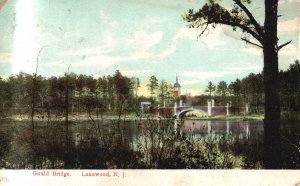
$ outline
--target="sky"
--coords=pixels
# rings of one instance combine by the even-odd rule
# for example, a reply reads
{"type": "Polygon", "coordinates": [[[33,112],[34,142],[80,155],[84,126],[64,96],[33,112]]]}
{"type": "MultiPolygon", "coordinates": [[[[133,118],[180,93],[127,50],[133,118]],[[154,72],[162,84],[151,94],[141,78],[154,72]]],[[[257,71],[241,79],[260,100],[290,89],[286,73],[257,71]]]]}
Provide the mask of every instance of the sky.
{"type": "MultiPolygon", "coordinates": [[[[77,74],[93,75],[95,77],[106,75],[111,75],[118,69],[123,74],[130,77],[138,77],[142,83],[140,94],[149,95],[146,85],[151,75],[155,75],[159,81],[163,80],[171,83],[175,83],[176,73],[182,88],[182,93],[191,93],[195,95],[202,93],[210,80],[215,84],[223,80],[229,83],[237,78],[243,78],[252,72],[257,73],[262,71],[263,65],[262,51],[258,48],[241,41],[242,33],[225,26],[217,26],[216,29],[210,28],[210,32],[199,37],[199,30],[188,28],[186,23],[181,16],[191,8],[198,10],[207,1],[203,0],[69,0],[0,0],[0,76],[4,78],[22,71],[28,73],[34,73],[38,62],[38,74],[46,77],[63,75],[68,70],[77,74]]],[[[279,44],[292,40],[291,44],[282,49],[279,54],[279,67],[283,70],[287,69],[291,63],[300,58],[299,46],[300,40],[300,0],[279,0],[279,21],[278,28],[279,44]]],[[[262,25],[264,20],[264,6],[261,0],[253,0],[249,9],[262,25]]],[[[225,7],[231,7],[232,0],[225,0],[221,2],[225,7]]]]}

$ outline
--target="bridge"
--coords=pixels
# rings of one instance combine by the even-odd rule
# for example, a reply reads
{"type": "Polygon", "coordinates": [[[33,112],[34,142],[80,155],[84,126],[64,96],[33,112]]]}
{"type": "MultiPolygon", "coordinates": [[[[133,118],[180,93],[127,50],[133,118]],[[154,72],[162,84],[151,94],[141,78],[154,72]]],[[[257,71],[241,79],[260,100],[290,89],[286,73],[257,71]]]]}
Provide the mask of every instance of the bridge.
{"type": "Polygon", "coordinates": [[[186,114],[193,111],[199,111],[202,117],[204,117],[216,115],[228,115],[233,112],[235,113],[239,113],[244,112],[248,113],[248,104],[246,104],[246,107],[232,108],[231,108],[228,103],[226,106],[215,106],[210,103],[209,101],[207,106],[177,106],[177,104],[175,101],[174,107],[165,107],[159,108],[161,107],[153,108],[151,107],[151,103],[149,102],[141,102],[141,112],[143,113],[150,114],[154,114],[163,117],[171,117],[182,118],[187,116],[186,114]],[[146,108],[143,107],[146,105],[146,108]]]}
{"type": "Polygon", "coordinates": [[[173,113],[175,117],[176,114],[176,118],[183,118],[188,113],[194,111],[198,111],[200,112],[202,117],[205,117],[213,115],[225,115],[225,114],[229,115],[229,113],[227,113],[227,107],[218,106],[216,107],[203,106],[192,106],[190,107],[177,107],[175,113],[175,109],[173,113]]]}
{"type": "Polygon", "coordinates": [[[215,115],[229,115],[229,108],[228,108],[225,106],[217,106],[213,107],[205,106],[180,106],[176,107],[172,107],[156,108],[151,108],[142,110],[144,111],[143,113],[153,114],[164,117],[172,117],[181,118],[185,117],[187,113],[194,111],[199,111],[201,116],[204,117],[215,115]]]}

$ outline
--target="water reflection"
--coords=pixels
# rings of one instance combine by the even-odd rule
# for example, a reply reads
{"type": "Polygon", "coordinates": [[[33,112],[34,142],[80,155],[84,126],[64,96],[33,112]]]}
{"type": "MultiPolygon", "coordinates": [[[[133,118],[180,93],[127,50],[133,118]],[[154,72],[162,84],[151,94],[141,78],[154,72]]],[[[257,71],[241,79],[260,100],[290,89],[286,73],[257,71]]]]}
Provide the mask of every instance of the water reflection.
{"type": "Polygon", "coordinates": [[[180,133],[204,136],[211,135],[234,135],[236,136],[249,138],[251,136],[258,136],[262,134],[263,132],[263,123],[260,121],[217,121],[211,120],[213,121],[207,120],[184,120],[186,121],[178,122],[177,120],[177,125],[181,127],[175,129],[180,131],[180,133]]]}
{"type": "MultiPolygon", "coordinates": [[[[263,121],[227,121],[205,120],[174,120],[172,125],[170,126],[168,122],[160,121],[142,121],[136,122],[130,121],[120,124],[120,130],[125,141],[132,143],[134,147],[139,141],[146,136],[149,137],[150,131],[164,135],[181,135],[192,136],[198,138],[212,136],[219,136],[234,137],[229,139],[233,139],[240,138],[238,139],[247,138],[254,137],[254,138],[262,136],[263,132],[263,121]]],[[[110,124],[106,124],[103,129],[109,133],[115,130],[110,124]]]]}
{"type": "Polygon", "coordinates": [[[150,119],[144,120],[138,120],[117,122],[112,120],[106,120],[100,124],[87,121],[74,122],[70,123],[68,132],[65,131],[64,122],[53,123],[46,125],[40,122],[36,122],[35,133],[35,142],[32,146],[30,122],[23,122],[12,124],[2,124],[0,130],[0,146],[2,151],[0,151],[0,158],[8,157],[4,164],[2,160],[2,167],[19,168],[32,168],[32,165],[25,163],[32,159],[31,153],[34,149],[37,155],[36,159],[46,164],[39,167],[54,168],[63,168],[62,162],[67,162],[66,157],[73,160],[72,166],[82,168],[82,167],[91,168],[112,168],[113,166],[122,167],[118,162],[125,162],[139,159],[139,161],[146,162],[147,166],[153,166],[152,162],[157,156],[157,154],[167,153],[165,157],[173,157],[177,148],[181,148],[183,153],[189,153],[191,149],[185,149],[187,143],[185,139],[192,139],[188,142],[200,142],[200,138],[211,140],[226,139],[226,141],[234,141],[239,139],[260,136],[263,131],[263,126],[262,122],[252,121],[229,121],[169,120],[156,120],[150,119]],[[112,161],[117,162],[115,165],[108,165],[112,161]],[[184,138],[190,134],[193,138],[184,138]],[[95,166],[95,162],[98,163],[100,159],[101,163],[95,166]],[[211,138],[206,136],[217,136],[211,138]]]}

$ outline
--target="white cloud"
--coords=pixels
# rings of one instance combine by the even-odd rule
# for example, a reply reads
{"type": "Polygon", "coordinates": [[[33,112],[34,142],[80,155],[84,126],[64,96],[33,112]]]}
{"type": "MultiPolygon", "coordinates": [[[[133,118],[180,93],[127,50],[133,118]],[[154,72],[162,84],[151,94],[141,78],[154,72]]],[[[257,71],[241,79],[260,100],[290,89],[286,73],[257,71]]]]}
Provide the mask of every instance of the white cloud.
{"type": "Polygon", "coordinates": [[[81,56],[98,55],[103,53],[107,53],[111,51],[111,48],[109,46],[105,45],[103,46],[97,47],[85,48],[66,50],[58,53],[58,55],[67,56],[81,56]]]}
{"type": "Polygon", "coordinates": [[[252,71],[262,71],[263,67],[262,68],[263,64],[262,63],[260,64],[253,64],[249,63],[245,64],[243,62],[243,66],[238,66],[232,67],[230,68],[232,72],[237,72],[242,73],[252,71]]]}
{"type": "Polygon", "coordinates": [[[103,67],[107,67],[112,65],[118,62],[131,61],[131,62],[148,59],[163,58],[173,54],[176,48],[174,44],[169,48],[167,48],[159,53],[155,53],[150,51],[153,47],[158,46],[162,39],[162,32],[160,31],[149,33],[149,34],[143,31],[136,31],[131,39],[126,42],[120,39],[116,39],[109,35],[101,40],[105,42],[102,46],[86,48],[82,48],[62,51],[57,54],[60,56],[68,57],[66,56],[72,57],[77,56],[81,63],[76,64],[76,66],[94,65],[98,65],[101,63],[103,67]],[[123,44],[125,48],[133,48],[133,51],[127,55],[120,55],[116,52],[115,48],[120,47],[120,44],[123,44]]]}
{"type": "Polygon", "coordinates": [[[61,61],[52,61],[45,63],[42,62],[38,65],[41,67],[53,67],[58,68],[65,67],[68,65],[66,64],[65,64],[61,61]]]}
{"type": "Polygon", "coordinates": [[[59,41],[59,39],[58,39],[51,33],[46,32],[44,33],[40,33],[37,35],[37,39],[40,46],[50,45],[59,41]]]}
{"type": "Polygon", "coordinates": [[[295,46],[296,45],[290,44],[286,46],[279,51],[279,55],[292,56],[296,58],[299,54],[300,53],[300,49],[295,46]]]}
{"type": "Polygon", "coordinates": [[[98,67],[104,69],[106,68],[114,65],[114,60],[108,57],[99,55],[100,56],[96,56],[88,57],[85,59],[80,61],[74,62],[71,65],[71,67],[82,67],[87,66],[92,68],[94,67],[98,67]]]}
{"type": "Polygon", "coordinates": [[[134,27],[138,28],[153,27],[164,26],[168,20],[164,17],[160,16],[157,16],[155,17],[152,16],[150,17],[141,18],[140,21],[132,20],[128,20],[128,24],[133,26],[134,27]]]}
{"type": "Polygon", "coordinates": [[[146,32],[142,31],[136,31],[133,36],[133,39],[128,42],[133,45],[133,46],[136,50],[139,53],[143,53],[147,51],[148,50],[161,42],[162,36],[162,32],[160,31],[155,32],[148,34],[146,32]]]}
{"type": "Polygon", "coordinates": [[[217,78],[224,77],[227,75],[234,74],[240,74],[243,72],[235,71],[214,71],[209,72],[208,71],[204,72],[184,72],[179,75],[182,76],[186,77],[203,82],[206,80],[213,78],[217,78]]]}
{"type": "Polygon", "coordinates": [[[219,27],[214,29],[209,29],[211,30],[209,34],[204,34],[199,37],[200,32],[202,32],[199,29],[183,28],[179,30],[174,38],[175,43],[178,39],[185,38],[193,40],[197,40],[197,37],[201,43],[209,48],[213,48],[217,46],[221,46],[226,44],[226,42],[221,37],[222,30],[221,28],[223,27],[219,27]]]}
{"type": "Polygon", "coordinates": [[[185,38],[189,39],[194,40],[196,41],[197,37],[198,37],[199,33],[197,29],[183,28],[181,28],[177,33],[174,38],[174,39],[172,40],[177,41],[178,39],[185,38]]]}
{"type": "Polygon", "coordinates": [[[121,73],[127,76],[131,76],[140,75],[148,74],[152,72],[152,70],[121,70],[121,73]]]}
{"type": "Polygon", "coordinates": [[[255,71],[260,72],[262,69],[262,64],[251,64],[247,63],[249,64],[240,64],[244,66],[237,66],[237,65],[233,67],[228,67],[228,69],[225,69],[221,71],[215,71],[195,72],[184,72],[180,73],[180,76],[182,76],[186,78],[190,78],[190,80],[186,81],[181,81],[182,84],[195,84],[200,82],[204,82],[208,80],[216,78],[220,78],[225,77],[229,75],[239,75],[255,71]]]}
{"type": "Polygon", "coordinates": [[[249,54],[261,56],[263,55],[263,52],[261,48],[255,47],[249,47],[245,48],[239,50],[242,52],[249,53],[249,54]]]}
{"type": "Polygon", "coordinates": [[[90,49],[85,49],[70,51],[66,51],[60,54],[63,55],[76,55],[82,54],[80,55],[84,57],[80,57],[78,62],[72,62],[72,66],[78,67],[89,66],[98,66],[104,68],[106,68],[114,65],[119,62],[123,62],[130,61],[132,62],[140,60],[152,58],[159,57],[159,55],[156,55],[144,52],[145,53],[136,53],[129,55],[122,56],[112,55],[105,53],[101,54],[99,51],[99,48],[88,48],[90,49]]]}
{"type": "Polygon", "coordinates": [[[86,48],[72,49],[59,52],[58,55],[67,56],[87,56],[98,55],[111,52],[113,49],[113,42],[114,42],[111,35],[108,35],[103,38],[104,43],[102,46],[86,48]]]}
{"type": "Polygon", "coordinates": [[[105,25],[105,27],[112,27],[110,28],[114,29],[118,28],[119,24],[120,23],[114,20],[103,12],[104,11],[101,11],[100,16],[100,20],[101,24],[105,25]]]}
{"type": "Polygon", "coordinates": [[[162,52],[157,56],[161,57],[166,57],[172,55],[176,50],[176,45],[174,44],[172,45],[168,48],[162,52]]]}
{"type": "Polygon", "coordinates": [[[300,24],[300,18],[296,18],[286,21],[279,21],[278,24],[278,31],[281,32],[299,32],[300,24]]]}
{"type": "Polygon", "coordinates": [[[76,32],[65,32],[64,35],[64,39],[69,39],[80,38],[82,35],[80,33],[76,32]]]}
{"type": "Polygon", "coordinates": [[[202,83],[204,82],[204,79],[193,79],[189,80],[180,80],[180,84],[183,85],[192,85],[202,83]]]}
{"type": "Polygon", "coordinates": [[[70,66],[71,70],[73,68],[87,67],[88,66],[92,68],[94,67],[98,67],[104,69],[113,65],[114,64],[111,59],[107,59],[102,57],[103,56],[95,56],[91,57],[88,57],[84,59],[70,62],[58,61],[51,61],[46,63],[42,63],[41,62],[40,67],[45,68],[52,68],[66,69],[70,66]]]}
{"type": "Polygon", "coordinates": [[[144,31],[137,31],[133,34],[133,38],[128,41],[128,44],[132,46],[135,50],[130,57],[129,55],[127,59],[128,60],[151,59],[156,58],[164,58],[169,56],[173,54],[176,50],[176,44],[173,42],[170,47],[167,48],[159,53],[153,53],[148,51],[160,44],[163,37],[162,31],[158,31],[150,33],[149,34],[144,31]]]}
{"type": "Polygon", "coordinates": [[[300,1],[298,0],[286,0],[289,2],[295,2],[300,3],[300,1]]]}
{"type": "Polygon", "coordinates": [[[177,32],[172,41],[172,43],[169,48],[168,48],[159,55],[161,57],[166,57],[171,55],[175,52],[177,48],[177,44],[178,40],[183,39],[187,39],[196,41],[198,40],[205,46],[209,48],[213,48],[217,46],[221,46],[226,44],[226,43],[222,38],[221,40],[220,35],[222,31],[219,27],[212,32],[207,35],[202,35],[200,38],[199,35],[200,31],[197,29],[186,28],[182,28],[177,32]]]}
{"type": "MultiPolygon", "coordinates": [[[[143,53],[135,53],[130,55],[122,56],[112,55],[102,54],[98,55],[86,56],[82,59],[76,62],[72,62],[72,67],[80,67],[89,66],[93,67],[97,66],[98,67],[105,68],[110,67],[118,63],[123,62],[129,62],[127,61],[134,62],[140,62],[140,60],[151,59],[165,57],[170,54],[166,51],[159,54],[154,54],[145,52],[143,53]]],[[[124,71],[128,75],[135,72],[128,71],[124,71]]],[[[140,73],[143,72],[142,70],[140,73]]]]}
{"type": "Polygon", "coordinates": [[[0,53],[0,64],[9,63],[10,61],[11,55],[8,53],[0,53]]]}
{"type": "Polygon", "coordinates": [[[298,0],[279,0],[279,2],[277,3],[282,4],[287,3],[291,3],[295,2],[296,3],[300,3],[300,1],[298,0]]]}

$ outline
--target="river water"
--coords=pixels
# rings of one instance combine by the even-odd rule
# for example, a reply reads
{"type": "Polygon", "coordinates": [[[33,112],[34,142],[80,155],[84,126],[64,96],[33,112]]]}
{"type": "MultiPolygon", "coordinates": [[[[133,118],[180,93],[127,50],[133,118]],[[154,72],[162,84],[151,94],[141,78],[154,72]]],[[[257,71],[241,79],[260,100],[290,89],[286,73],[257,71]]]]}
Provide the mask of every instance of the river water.
{"type": "MultiPolygon", "coordinates": [[[[234,121],[212,120],[170,120],[166,121],[162,120],[132,120],[122,121],[118,123],[114,120],[107,120],[98,125],[94,122],[94,123],[87,121],[73,122],[69,125],[69,129],[73,136],[73,140],[77,141],[95,135],[97,129],[101,130],[103,135],[114,135],[117,133],[130,143],[134,142],[139,136],[145,133],[145,131],[151,130],[155,132],[162,132],[168,134],[176,134],[192,136],[202,138],[200,137],[213,136],[219,136],[223,135],[241,138],[257,137],[263,134],[263,121],[234,121]]],[[[20,121],[13,124],[9,123],[1,124],[0,134],[4,137],[12,136],[7,134],[13,133],[15,138],[30,132],[30,122],[22,122],[20,121]]],[[[57,122],[55,125],[51,124],[50,125],[45,122],[36,122],[35,124],[46,139],[49,133],[53,132],[55,136],[64,136],[64,122],[57,122]]]]}
{"type": "MultiPolygon", "coordinates": [[[[162,132],[168,135],[177,134],[196,137],[197,138],[212,136],[230,136],[236,139],[255,137],[261,137],[263,133],[263,121],[235,121],[213,120],[171,120],[167,121],[153,120],[135,120],[133,121],[129,121],[121,122],[119,125],[113,124],[110,122],[105,122],[101,129],[105,131],[105,134],[109,134],[113,133],[117,131],[121,134],[124,139],[130,143],[135,143],[140,136],[151,130],[158,133],[162,132]]],[[[83,134],[85,137],[88,132],[85,125],[85,127],[76,130],[77,134],[83,134]]],[[[93,130],[92,127],[88,130],[93,130]]]]}
{"type": "Polygon", "coordinates": [[[135,119],[137,120],[116,121],[118,120],[90,121],[71,121],[67,128],[63,120],[53,122],[45,121],[35,121],[34,134],[33,136],[31,124],[29,121],[9,121],[0,123],[0,156],[3,160],[1,166],[9,168],[31,168],[30,162],[32,157],[32,150],[36,151],[37,157],[44,163],[49,163],[39,167],[43,167],[62,168],[61,164],[64,160],[66,149],[69,149],[68,153],[70,152],[75,159],[72,166],[74,167],[87,166],[91,166],[89,163],[85,162],[95,156],[94,151],[96,150],[104,154],[109,153],[100,157],[112,157],[112,160],[108,159],[104,161],[111,161],[124,156],[117,156],[126,149],[128,153],[132,150],[141,152],[140,145],[149,148],[151,141],[157,145],[162,137],[168,142],[167,137],[173,139],[182,136],[188,136],[199,139],[214,136],[226,137],[224,139],[232,141],[237,139],[248,139],[261,137],[263,132],[263,123],[260,121],[228,121],[206,120],[182,120],[144,119],[135,119]],[[82,157],[87,158],[84,161],[77,165],[75,161],[81,161],[82,157]],[[32,136],[35,140],[33,145],[32,136]]]}
{"type": "Polygon", "coordinates": [[[263,132],[263,122],[261,121],[233,121],[203,120],[187,120],[182,122],[182,124],[178,126],[178,131],[184,134],[191,134],[199,136],[216,135],[231,135],[243,137],[257,136],[262,134],[263,132]]]}

